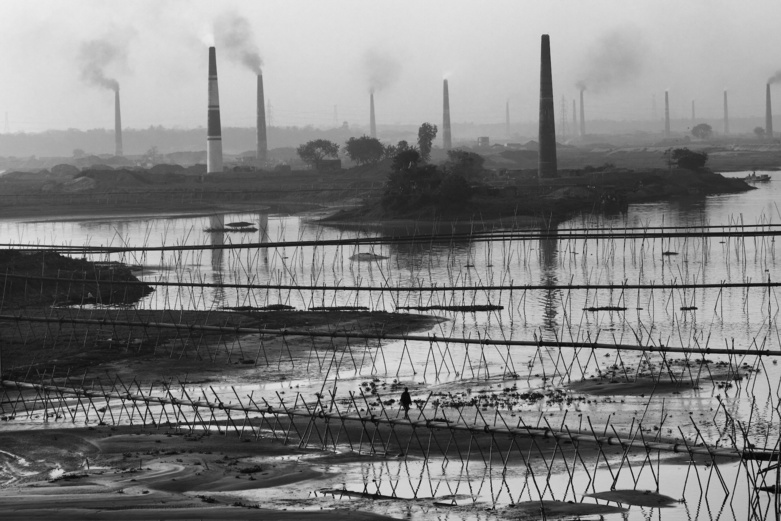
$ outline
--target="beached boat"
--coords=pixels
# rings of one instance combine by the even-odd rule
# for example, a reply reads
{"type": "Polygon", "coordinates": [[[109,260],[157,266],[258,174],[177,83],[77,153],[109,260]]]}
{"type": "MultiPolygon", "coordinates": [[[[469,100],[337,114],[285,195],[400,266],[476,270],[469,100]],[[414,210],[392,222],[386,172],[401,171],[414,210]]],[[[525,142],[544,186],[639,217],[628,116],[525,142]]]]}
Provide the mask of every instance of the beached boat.
{"type": "Polygon", "coordinates": [[[767,174],[761,174],[757,175],[756,172],[751,172],[753,173],[749,175],[744,178],[745,181],[750,182],[767,182],[771,180],[770,176],[767,174]]]}

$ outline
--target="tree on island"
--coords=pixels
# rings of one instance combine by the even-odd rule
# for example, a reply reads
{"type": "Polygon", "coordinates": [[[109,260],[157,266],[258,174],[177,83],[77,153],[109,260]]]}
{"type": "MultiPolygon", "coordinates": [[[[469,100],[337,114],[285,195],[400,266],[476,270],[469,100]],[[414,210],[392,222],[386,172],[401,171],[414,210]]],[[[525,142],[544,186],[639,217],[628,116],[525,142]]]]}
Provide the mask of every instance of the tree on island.
{"type": "Polygon", "coordinates": [[[397,211],[419,210],[428,206],[443,208],[459,206],[467,202],[472,197],[472,188],[463,176],[445,171],[434,165],[426,163],[418,149],[410,147],[405,142],[400,142],[392,162],[391,169],[384,187],[382,206],[386,209],[397,211]]]}
{"type": "Polygon", "coordinates": [[[316,169],[318,169],[324,159],[329,158],[337,159],[339,149],[339,145],[328,140],[322,139],[313,140],[301,145],[297,149],[297,153],[303,161],[316,169]]]}
{"type": "Polygon", "coordinates": [[[424,123],[419,127],[418,134],[418,146],[422,160],[427,162],[430,158],[430,154],[432,149],[432,143],[437,134],[437,126],[429,123],[424,123]]]}
{"type": "Polygon", "coordinates": [[[690,170],[697,170],[705,166],[708,158],[707,154],[703,152],[703,153],[692,151],[687,148],[678,148],[674,149],[668,149],[666,153],[668,160],[668,165],[690,170]]]}
{"type": "Polygon", "coordinates": [[[378,163],[386,154],[386,149],[378,139],[364,135],[358,138],[352,137],[345,143],[345,150],[348,157],[360,165],[378,163]]]}
{"type": "Polygon", "coordinates": [[[702,139],[709,139],[713,134],[713,130],[710,124],[702,123],[697,125],[692,128],[691,133],[695,138],[702,139]]]}

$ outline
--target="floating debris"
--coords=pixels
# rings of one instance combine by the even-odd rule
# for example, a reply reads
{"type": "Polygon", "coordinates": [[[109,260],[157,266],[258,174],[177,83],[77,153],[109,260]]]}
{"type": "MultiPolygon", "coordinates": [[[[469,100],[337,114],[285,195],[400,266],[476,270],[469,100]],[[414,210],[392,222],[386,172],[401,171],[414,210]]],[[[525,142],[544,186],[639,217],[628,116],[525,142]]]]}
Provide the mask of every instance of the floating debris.
{"type": "Polygon", "coordinates": [[[281,304],[271,304],[271,305],[259,307],[253,306],[245,306],[225,307],[221,309],[227,310],[236,311],[274,311],[291,310],[295,310],[296,308],[292,306],[281,304]]]}
{"type": "Polygon", "coordinates": [[[319,307],[313,307],[309,308],[309,311],[368,311],[370,308],[363,306],[321,306],[319,307]]]}
{"type": "Polygon", "coordinates": [[[237,232],[257,232],[259,228],[253,227],[236,227],[234,228],[205,228],[204,231],[208,233],[216,233],[237,232]]]}
{"type": "Polygon", "coordinates": [[[368,252],[358,253],[351,256],[349,260],[356,261],[368,261],[381,260],[388,259],[388,257],[368,252]]]}
{"type": "Polygon", "coordinates": [[[584,311],[594,312],[599,311],[626,311],[627,309],[626,307],[614,306],[601,306],[597,307],[591,307],[583,308],[584,311]]]}
{"type": "Polygon", "coordinates": [[[679,255],[679,253],[678,252],[670,251],[664,251],[663,253],[662,251],[662,256],[672,256],[679,255]]]}
{"type": "Polygon", "coordinates": [[[226,226],[231,227],[248,227],[253,226],[254,223],[252,223],[244,221],[237,221],[239,222],[234,222],[226,224],[226,226]]]}
{"type": "Polygon", "coordinates": [[[684,306],[680,307],[681,312],[682,311],[691,311],[696,310],[699,308],[696,306],[684,306]]]}

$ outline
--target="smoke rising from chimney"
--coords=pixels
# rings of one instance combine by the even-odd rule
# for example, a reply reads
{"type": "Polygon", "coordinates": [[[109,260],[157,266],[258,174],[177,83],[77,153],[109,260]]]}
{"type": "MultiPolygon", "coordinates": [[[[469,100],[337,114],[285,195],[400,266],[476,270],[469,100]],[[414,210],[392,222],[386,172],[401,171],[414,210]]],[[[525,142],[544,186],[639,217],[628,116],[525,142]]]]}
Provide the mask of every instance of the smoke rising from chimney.
{"type": "Polygon", "coordinates": [[[781,70],[779,70],[770,77],[767,81],[768,84],[771,84],[781,82],[781,70]]]}
{"type": "Polygon", "coordinates": [[[579,90],[589,90],[595,92],[605,91],[633,80],[641,73],[645,63],[646,52],[644,43],[635,31],[620,29],[603,35],[590,50],[584,61],[584,71],[576,85],[579,90]]]}
{"type": "Polygon", "coordinates": [[[122,62],[126,59],[126,52],[125,47],[114,42],[104,39],[94,40],[83,43],[80,48],[79,59],[81,63],[81,74],[82,80],[92,85],[116,91],[120,88],[117,80],[107,75],[106,70],[110,65],[122,62]]]}
{"type": "Polygon", "coordinates": [[[217,18],[214,25],[215,40],[218,47],[227,54],[228,58],[241,64],[248,68],[257,75],[262,74],[262,60],[253,32],[250,22],[245,18],[236,13],[228,13],[217,18]]]}
{"type": "Polygon", "coordinates": [[[389,53],[378,49],[370,49],[364,54],[362,66],[368,82],[370,92],[378,92],[388,88],[394,84],[398,79],[401,73],[402,67],[401,62],[395,57],[389,53]]]}

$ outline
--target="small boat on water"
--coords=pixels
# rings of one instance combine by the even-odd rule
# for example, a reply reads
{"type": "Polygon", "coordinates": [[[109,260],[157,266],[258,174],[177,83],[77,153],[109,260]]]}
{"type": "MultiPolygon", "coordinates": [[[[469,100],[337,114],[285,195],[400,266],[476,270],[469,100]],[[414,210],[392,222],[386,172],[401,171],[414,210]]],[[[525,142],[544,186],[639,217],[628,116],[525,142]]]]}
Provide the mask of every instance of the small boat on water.
{"type": "Polygon", "coordinates": [[[745,181],[750,182],[767,182],[771,180],[770,176],[767,174],[761,174],[757,175],[756,172],[751,172],[753,173],[749,175],[744,178],[745,181]]]}

